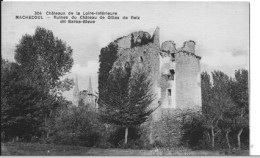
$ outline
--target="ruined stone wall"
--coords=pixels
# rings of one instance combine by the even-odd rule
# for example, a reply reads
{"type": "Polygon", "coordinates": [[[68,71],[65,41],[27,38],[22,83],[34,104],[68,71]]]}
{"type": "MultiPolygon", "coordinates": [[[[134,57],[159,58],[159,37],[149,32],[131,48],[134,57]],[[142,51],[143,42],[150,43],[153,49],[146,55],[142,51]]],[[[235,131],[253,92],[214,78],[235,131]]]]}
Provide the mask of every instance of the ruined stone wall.
{"type": "Polygon", "coordinates": [[[99,60],[100,64],[99,69],[98,84],[99,98],[101,99],[103,98],[103,94],[110,71],[113,69],[114,64],[120,56],[120,55],[119,51],[125,49],[132,48],[139,45],[144,45],[152,41],[151,36],[146,32],[141,31],[137,32],[131,33],[129,35],[121,37],[112,42],[107,46],[103,48],[102,48],[99,56],[99,60]]]}
{"type": "MultiPolygon", "coordinates": [[[[141,31],[131,33],[131,34],[119,38],[112,43],[116,46],[116,57],[113,63],[102,64],[103,60],[100,61],[100,69],[105,69],[107,74],[107,66],[112,65],[108,73],[113,73],[114,69],[124,66],[126,61],[127,62],[133,59],[134,63],[132,73],[133,75],[138,67],[142,67],[144,71],[148,73],[151,80],[153,84],[152,90],[156,97],[156,98],[151,105],[150,108],[154,108],[158,106],[158,99],[161,97],[157,94],[161,91],[160,90],[158,83],[160,77],[159,70],[160,43],[159,42],[159,28],[157,28],[154,33],[152,37],[149,33],[141,31]]],[[[109,57],[109,54],[107,57],[106,48],[110,54],[108,47],[102,49],[100,59],[104,56],[104,59],[109,57]]],[[[152,114],[155,119],[160,117],[158,110],[152,114]]],[[[99,85],[99,97],[102,98],[102,87],[100,82],[99,85]]],[[[99,80],[105,75],[100,71],[99,80]]],[[[106,76],[102,78],[107,78],[108,74],[106,76]]]]}
{"type": "Polygon", "coordinates": [[[169,79],[170,73],[170,69],[175,69],[175,65],[173,60],[172,62],[172,58],[169,54],[169,56],[161,58],[160,63],[161,67],[160,68],[160,83],[161,93],[161,97],[160,102],[161,100],[162,105],[161,105],[163,109],[166,108],[175,108],[176,106],[175,98],[176,96],[176,92],[175,88],[176,84],[175,80],[173,80],[169,79]],[[172,96],[169,96],[169,93],[172,93],[170,95],[172,96]],[[170,89],[170,92],[169,91],[170,89]]]}
{"type": "Polygon", "coordinates": [[[121,49],[118,53],[118,58],[114,64],[113,67],[114,68],[123,66],[125,62],[130,62],[128,61],[132,60],[134,61],[133,74],[136,70],[136,68],[142,66],[148,73],[149,71],[149,76],[154,82],[157,81],[159,74],[159,56],[158,51],[159,53],[159,48],[154,45],[153,43],[150,43],[148,44],[132,48],[126,49],[121,49]]]}
{"type": "MultiPolygon", "coordinates": [[[[153,43],[147,43],[149,44],[134,47],[132,48],[126,49],[122,49],[117,53],[119,54],[118,58],[114,64],[112,70],[118,67],[122,67],[125,63],[126,62],[130,62],[128,61],[133,60],[134,62],[132,73],[133,75],[137,70],[137,69],[142,67],[143,70],[148,73],[148,77],[152,82],[153,83],[152,90],[156,97],[156,98],[150,106],[150,108],[154,108],[158,106],[158,100],[160,96],[158,95],[159,87],[158,85],[159,75],[159,47],[158,47],[153,43]]],[[[152,114],[154,119],[159,119],[160,115],[159,110],[158,110],[152,114]]]]}
{"type": "Polygon", "coordinates": [[[166,41],[161,44],[160,60],[160,82],[161,94],[161,98],[160,100],[162,104],[161,106],[162,108],[162,116],[163,116],[166,110],[165,109],[171,108],[175,108],[176,106],[176,83],[174,77],[175,74],[171,74],[171,71],[169,70],[175,70],[175,65],[176,65],[175,61],[175,57],[171,54],[173,54],[176,52],[175,43],[172,41],[166,41]]]}
{"type": "Polygon", "coordinates": [[[152,39],[149,33],[147,32],[141,31],[137,31],[139,32],[134,32],[126,36],[121,37],[114,41],[118,46],[119,49],[123,49],[132,48],[138,46],[144,45],[149,43],[152,42],[152,39]]]}

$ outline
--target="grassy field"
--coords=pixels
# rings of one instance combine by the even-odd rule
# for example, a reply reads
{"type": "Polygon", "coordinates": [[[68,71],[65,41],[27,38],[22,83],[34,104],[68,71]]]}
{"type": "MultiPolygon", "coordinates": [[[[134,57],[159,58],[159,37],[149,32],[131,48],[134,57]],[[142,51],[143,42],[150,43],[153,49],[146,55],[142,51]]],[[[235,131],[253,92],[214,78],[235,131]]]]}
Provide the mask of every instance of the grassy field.
{"type": "Polygon", "coordinates": [[[1,151],[2,155],[43,155],[62,156],[71,155],[69,156],[76,155],[84,155],[107,156],[112,156],[119,155],[117,156],[123,155],[121,156],[134,155],[136,156],[141,155],[151,155],[151,151],[147,150],[140,150],[114,149],[110,149],[92,148],[76,146],[56,145],[45,144],[31,143],[1,143],[1,151]]]}
{"type": "MultiPolygon", "coordinates": [[[[159,149],[149,150],[144,150],[122,149],[110,149],[92,148],[75,146],[55,145],[46,144],[30,143],[1,143],[1,151],[2,155],[40,155],[63,156],[81,155],[92,156],[134,156],[157,155],[191,155],[196,156],[205,155],[212,155],[216,156],[221,155],[225,155],[225,153],[224,152],[214,151],[194,151],[187,149],[183,149],[163,150],[159,149]]],[[[230,154],[232,155],[249,155],[248,151],[241,151],[238,153],[230,154]]]]}

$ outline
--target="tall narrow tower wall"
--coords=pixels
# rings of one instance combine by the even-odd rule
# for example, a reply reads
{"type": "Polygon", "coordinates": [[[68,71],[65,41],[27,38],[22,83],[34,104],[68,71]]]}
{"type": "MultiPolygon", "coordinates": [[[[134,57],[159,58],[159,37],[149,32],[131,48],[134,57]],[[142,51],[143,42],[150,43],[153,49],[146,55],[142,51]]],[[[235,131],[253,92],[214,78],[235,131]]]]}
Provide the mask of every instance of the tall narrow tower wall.
{"type": "Polygon", "coordinates": [[[176,67],[176,93],[176,108],[184,109],[196,107],[200,107],[201,105],[201,100],[200,69],[200,58],[195,55],[195,54],[183,51],[181,52],[180,52],[175,55],[176,67]]]}

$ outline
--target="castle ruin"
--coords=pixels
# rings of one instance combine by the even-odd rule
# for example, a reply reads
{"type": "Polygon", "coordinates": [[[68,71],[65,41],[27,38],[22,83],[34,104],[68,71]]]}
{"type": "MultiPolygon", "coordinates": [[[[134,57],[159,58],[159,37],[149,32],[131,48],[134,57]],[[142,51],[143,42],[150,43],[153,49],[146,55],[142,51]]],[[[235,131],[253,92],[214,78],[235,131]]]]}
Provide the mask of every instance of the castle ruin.
{"type": "MultiPolygon", "coordinates": [[[[154,108],[159,107],[152,113],[151,120],[151,124],[147,126],[151,130],[149,138],[151,143],[156,139],[160,139],[160,130],[155,129],[162,129],[162,127],[156,127],[163,116],[172,116],[177,109],[185,110],[186,109],[195,109],[201,111],[202,102],[201,101],[201,89],[200,66],[200,56],[196,55],[195,48],[196,43],[192,40],[184,42],[183,46],[178,49],[173,41],[167,41],[160,43],[160,29],[157,27],[152,37],[148,32],[141,31],[132,33],[126,36],[119,38],[105,47],[101,49],[100,59],[99,80],[103,81],[107,79],[110,73],[112,73],[116,68],[121,67],[127,62],[133,61],[132,75],[134,74],[138,68],[142,67],[145,71],[150,73],[148,77],[153,83],[152,90],[156,97],[150,106],[150,108],[154,108]]],[[[97,97],[93,94],[90,81],[88,90],[79,93],[76,77],[76,84],[74,88],[74,105],[78,106],[79,100],[83,99],[87,102],[94,103],[94,108],[98,108],[97,102],[95,101],[97,97]]],[[[105,89],[103,82],[99,82],[99,97],[102,98],[102,93],[105,89]]]]}
{"type": "MultiPolygon", "coordinates": [[[[149,76],[153,83],[153,91],[156,96],[156,100],[151,104],[151,108],[157,107],[159,103],[161,105],[153,114],[153,120],[160,120],[161,116],[167,113],[170,113],[176,109],[186,109],[201,108],[201,96],[200,73],[200,59],[202,58],[195,54],[195,42],[190,40],[185,42],[181,48],[176,49],[174,41],[166,41],[160,44],[160,31],[157,27],[152,37],[148,32],[141,31],[132,33],[127,36],[119,38],[101,50],[101,56],[111,55],[115,52],[114,58],[116,58],[106,65],[112,65],[110,70],[105,73],[110,73],[117,67],[124,65],[124,63],[134,59],[133,72],[134,72],[138,66],[142,65],[147,72],[149,72],[149,76]],[[111,52],[111,46],[113,49],[111,52]]],[[[99,88],[100,95],[102,92],[102,85],[99,88]]]]}
{"type": "MultiPolygon", "coordinates": [[[[160,103],[160,107],[152,114],[153,120],[160,120],[161,117],[172,112],[176,109],[188,109],[201,108],[201,98],[200,61],[201,57],[195,54],[195,47],[196,43],[192,40],[184,42],[183,46],[178,49],[173,41],[167,41],[160,43],[160,29],[157,27],[152,37],[148,32],[141,31],[132,33],[127,36],[119,38],[101,50],[101,56],[113,56],[113,54],[107,54],[110,53],[114,53],[114,58],[106,63],[107,72],[106,76],[116,68],[122,66],[126,62],[134,59],[133,72],[141,65],[149,73],[149,77],[153,83],[153,91],[156,96],[156,98],[150,107],[155,109],[160,103]],[[110,68],[107,67],[111,64],[110,68]]],[[[91,83],[91,79],[89,79],[89,85],[88,90],[79,92],[77,76],[73,94],[73,104],[78,106],[79,100],[83,99],[85,104],[91,103],[94,109],[98,107],[96,100],[98,99],[93,93],[91,83]]],[[[99,94],[102,95],[102,86],[99,84],[99,94]]]]}

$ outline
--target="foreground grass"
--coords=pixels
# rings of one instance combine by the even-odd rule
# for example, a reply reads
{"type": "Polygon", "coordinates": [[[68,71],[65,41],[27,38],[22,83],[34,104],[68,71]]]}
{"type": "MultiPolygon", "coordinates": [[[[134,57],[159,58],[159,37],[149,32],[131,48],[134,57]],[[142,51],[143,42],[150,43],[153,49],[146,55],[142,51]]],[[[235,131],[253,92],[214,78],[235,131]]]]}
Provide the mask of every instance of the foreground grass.
{"type": "MultiPolygon", "coordinates": [[[[79,155],[94,156],[134,156],[157,155],[173,155],[182,156],[186,155],[199,156],[209,155],[213,156],[226,155],[226,153],[217,151],[195,151],[188,149],[184,148],[172,149],[161,149],[145,150],[123,149],[110,149],[94,148],[82,147],[78,146],[56,145],[47,144],[29,143],[1,143],[1,151],[2,155],[40,155],[63,156],[70,156],[74,155],[81,156],[79,155]]],[[[238,153],[230,154],[232,155],[249,155],[248,151],[241,151],[238,153]]]]}
{"type": "Polygon", "coordinates": [[[136,156],[145,155],[151,155],[151,151],[147,150],[117,149],[108,149],[96,148],[92,148],[77,146],[57,145],[48,144],[28,143],[1,143],[1,151],[2,155],[40,155],[63,156],[82,155],[91,156],[95,155],[96,156],[117,156],[115,155],[121,156],[125,156],[132,155],[136,156]]]}

